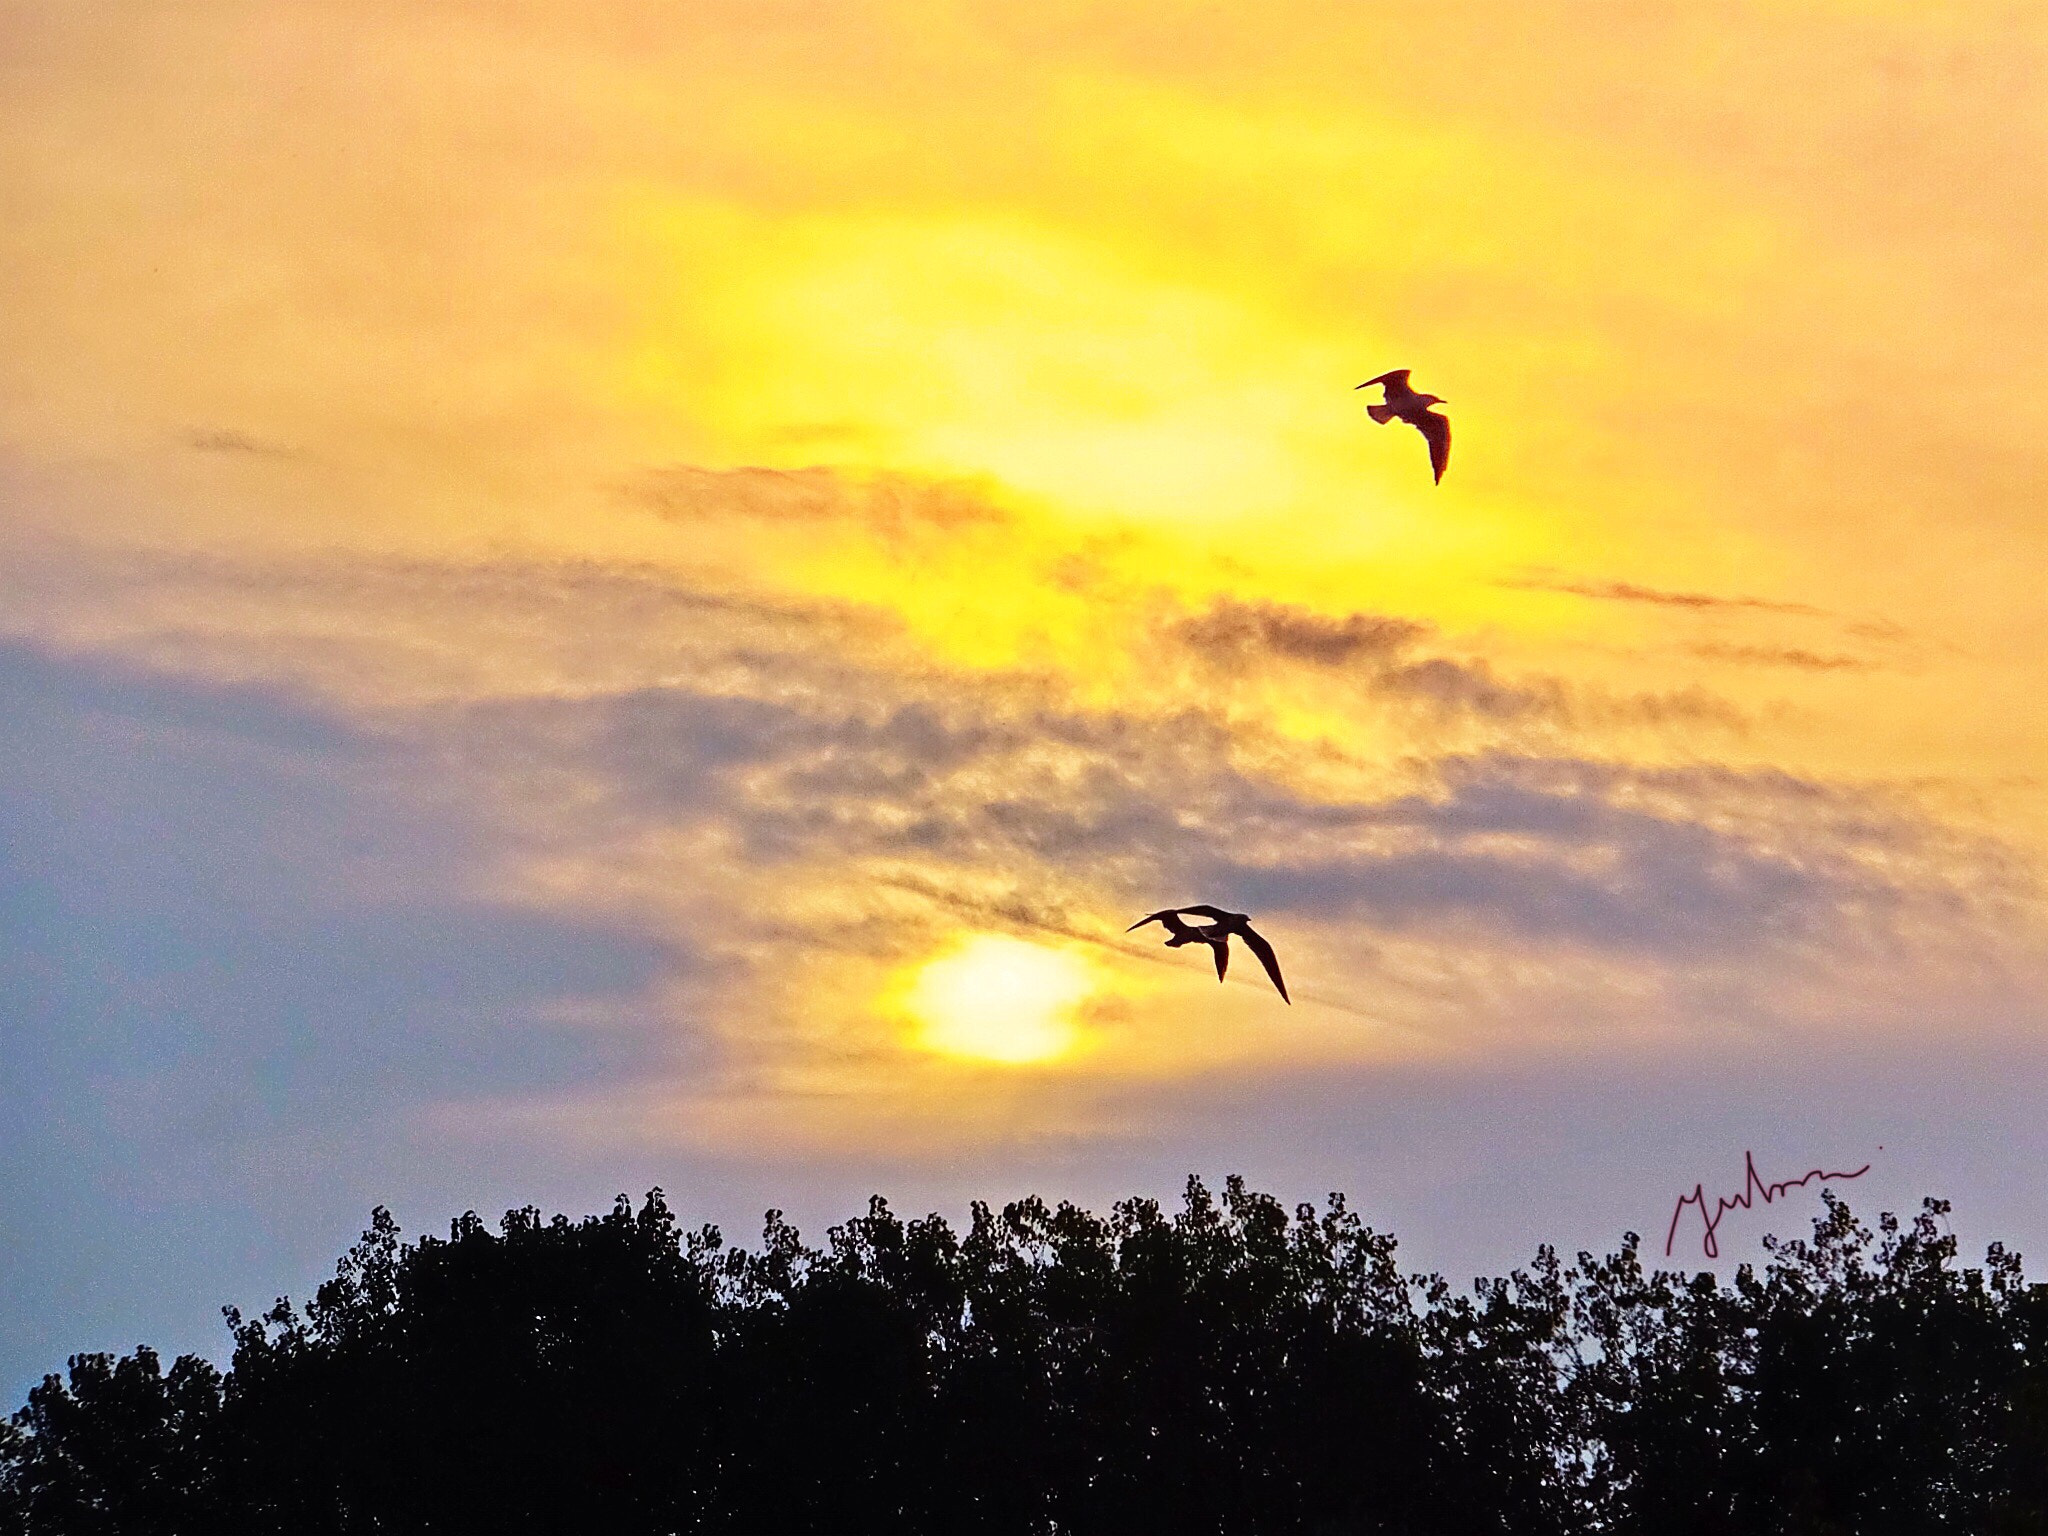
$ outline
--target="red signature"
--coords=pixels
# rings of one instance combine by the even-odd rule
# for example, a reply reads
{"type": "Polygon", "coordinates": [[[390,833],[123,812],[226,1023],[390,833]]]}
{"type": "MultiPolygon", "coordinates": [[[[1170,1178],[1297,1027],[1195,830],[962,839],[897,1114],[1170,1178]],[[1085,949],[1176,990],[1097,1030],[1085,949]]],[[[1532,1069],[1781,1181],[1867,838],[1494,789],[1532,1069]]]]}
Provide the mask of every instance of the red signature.
{"type": "Polygon", "coordinates": [[[1868,1172],[1872,1164],[1868,1163],[1853,1171],[1825,1171],[1817,1167],[1800,1177],[1767,1184],[1755,1168],[1753,1153],[1745,1151],[1746,1176],[1743,1190],[1732,1197],[1715,1197],[1713,1212],[1709,1213],[1703,1184],[1696,1184],[1694,1191],[1678,1199],[1667,1235],[1666,1256],[1670,1257],[1678,1224],[1687,1205],[1697,1205],[1704,1223],[1703,1252],[1709,1260],[1720,1257],[1716,1230],[1724,1216],[1734,1208],[1751,1209],[1756,1195],[1760,1194],[1767,1205],[1788,1189],[1804,1186],[1816,1179],[1823,1181],[1854,1179],[1868,1172]]]}

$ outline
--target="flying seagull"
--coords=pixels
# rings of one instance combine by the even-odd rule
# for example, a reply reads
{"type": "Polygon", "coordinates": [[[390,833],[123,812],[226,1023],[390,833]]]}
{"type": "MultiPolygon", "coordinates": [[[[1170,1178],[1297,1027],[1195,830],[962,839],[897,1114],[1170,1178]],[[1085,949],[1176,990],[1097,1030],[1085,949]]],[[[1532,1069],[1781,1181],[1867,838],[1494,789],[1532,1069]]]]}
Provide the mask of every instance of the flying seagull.
{"type": "Polygon", "coordinates": [[[1249,926],[1248,914],[1231,913],[1207,904],[1155,911],[1132,925],[1127,932],[1157,921],[1168,931],[1167,947],[1178,947],[1191,943],[1204,943],[1212,948],[1219,983],[1225,977],[1228,963],[1228,940],[1233,936],[1240,938],[1258,959],[1285,1002],[1291,1004],[1275,953],[1269,943],[1249,926]],[[1184,921],[1182,914],[1192,914],[1213,920],[1199,928],[1184,921]]]}
{"type": "Polygon", "coordinates": [[[1447,418],[1429,409],[1433,405],[1447,403],[1437,396],[1416,392],[1408,382],[1411,369],[1399,369],[1382,374],[1355,387],[1361,389],[1377,384],[1384,387],[1383,403],[1367,405],[1368,413],[1375,422],[1383,425],[1397,419],[1417,428],[1428,442],[1435,482],[1439,484],[1448,462],[1450,443],[1450,425],[1447,418]]]}

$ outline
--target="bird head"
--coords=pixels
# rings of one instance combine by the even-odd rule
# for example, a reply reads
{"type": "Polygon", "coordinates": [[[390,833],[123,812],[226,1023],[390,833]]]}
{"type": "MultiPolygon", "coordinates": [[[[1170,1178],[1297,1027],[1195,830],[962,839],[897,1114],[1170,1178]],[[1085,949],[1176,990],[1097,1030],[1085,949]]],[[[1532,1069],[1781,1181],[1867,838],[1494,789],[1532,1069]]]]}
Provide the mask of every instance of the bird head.
{"type": "Polygon", "coordinates": [[[1439,397],[1432,394],[1423,394],[1417,397],[1419,404],[1425,407],[1436,404],[1449,403],[1443,397],[1439,397]]]}

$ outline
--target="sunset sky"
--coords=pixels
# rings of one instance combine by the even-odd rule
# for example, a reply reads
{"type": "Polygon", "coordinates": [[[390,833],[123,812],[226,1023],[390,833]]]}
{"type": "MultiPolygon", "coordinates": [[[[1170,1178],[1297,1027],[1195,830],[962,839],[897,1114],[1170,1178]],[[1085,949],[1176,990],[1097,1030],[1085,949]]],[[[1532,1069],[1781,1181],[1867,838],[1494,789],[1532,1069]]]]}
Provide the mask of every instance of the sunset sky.
{"type": "MultiPolygon", "coordinates": [[[[1092,1203],[1237,1171],[1290,1200],[1340,1189],[1417,1264],[1466,1275],[1642,1231],[1658,1251],[1677,1194],[1739,1187],[1745,1148],[1771,1177],[1871,1162],[1858,1209],[1954,1197],[1957,1231],[2048,1257],[2048,929],[2040,882],[2048,850],[2048,12],[2034,0],[1445,0],[1444,4],[407,0],[0,0],[0,1380],[9,1397],[78,1348],[222,1348],[216,1308],[307,1292],[381,1201],[412,1231],[529,1202],[579,1213],[659,1183],[683,1213],[746,1239],[772,1203],[815,1236],[876,1189],[913,1213],[1037,1192],[1092,1203]],[[1228,983],[1133,918],[1202,900],[1250,912],[1288,967],[1290,1009],[1242,955],[1228,983]],[[1456,446],[1440,488],[1414,431],[1369,422],[1357,381],[1401,365],[1448,402],[1456,446]]],[[[1819,1208],[1811,1192],[1721,1229],[1730,1262],[1819,1208]]]]}

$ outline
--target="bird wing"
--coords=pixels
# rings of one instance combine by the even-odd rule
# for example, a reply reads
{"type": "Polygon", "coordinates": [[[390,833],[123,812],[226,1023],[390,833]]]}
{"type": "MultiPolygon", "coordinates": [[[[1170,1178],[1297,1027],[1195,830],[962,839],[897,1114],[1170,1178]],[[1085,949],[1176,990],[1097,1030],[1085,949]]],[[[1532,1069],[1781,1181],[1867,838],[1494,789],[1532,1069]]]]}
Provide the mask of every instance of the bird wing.
{"type": "Polygon", "coordinates": [[[1448,463],[1451,432],[1448,418],[1426,409],[1413,419],[1413,423],[1428,442],[1434,478],[1439,483],[1448,463]]]}
{"type": "Polygon", "coordinates": [[[1258,959],[1285,1002],[1292,1004],[1274,951],[1266,940],[1247,925],[1239,930],[1240,935],[1258,959]]]}
{"type": "Polygon", "coordinates": [[[1220,984],[1225,978],[1228,965],[1228,940],[1219,939],[1210,942],[1214,954],[1217,977],[1220,984]]]}
{"type": "Polygon", "coordinates": [[[1242,914],[1228,912],[1211,905],[1191,905],[1174,910],[1181,913],[1190,913],[1210,918],[1222,922],[1227,922],[1240,918],[1242,914]]]}
{"type": "Polygon", "coordinates": [[[1170,946],[1186,942],[1194,936],[1195,930],[1179,916],[1179,909],[1166,909],[1150,915],[1131,927],[1127,933],[1154,921],[1159,922],[1171,936],[1168,942],[1170,946]]]}
{"type": "Polygon", "coordinates": [[[1391,393],[1407,388],[1407,381],[1412,370],[1404,368],[1387,372],[1368,380],[1356,387],[1361,389],[1377,384],[1387,385],[1391,393]]]}

